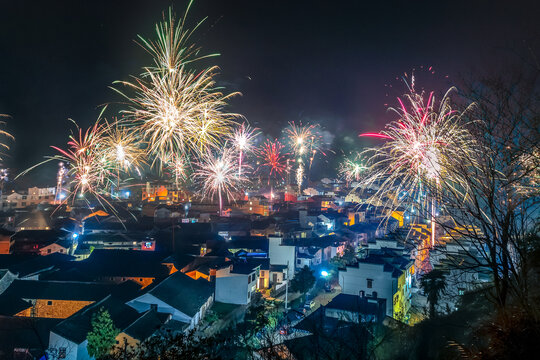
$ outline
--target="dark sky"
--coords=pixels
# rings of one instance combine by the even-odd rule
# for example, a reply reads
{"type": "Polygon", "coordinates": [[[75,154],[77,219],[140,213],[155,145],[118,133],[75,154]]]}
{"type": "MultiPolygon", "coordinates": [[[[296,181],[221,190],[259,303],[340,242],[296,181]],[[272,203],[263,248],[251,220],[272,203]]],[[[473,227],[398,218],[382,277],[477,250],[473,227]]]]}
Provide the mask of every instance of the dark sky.
{"type": "MultiPolygon", "coordinates": [[[[276,137],[288,121],[318,122],[336,136],[336,141],[363,131],[376,131],[392,118],[383,105],[395,101],[387,96],[389,83],[403,91],[395,77],[421,66],[433,66],[441,90],[460,78],[487,69],[495,69],[504,54],[526,46],[539,37],[539,8],[536,1],[486,1],[482,0],[424,1],[276,1],[196,0],[189,18],[193,21],[208,15],[208,20],[195,38],[208,52],[218,52],[222,55],[215,60],[222,70],[220,80],[232,90],[240,90],[244,95],[234,101],[232,110],[241,113],[266,133],[276,137]]],[[[8,128],[17,138],[7,164],[22,170],[53,152],[48,145],[63,145],[69,133],[69,117],[86,126],[99,114],[98,104],[122,101],[108,86],[115,80],[125,80],[151,60],[134,42],[136,35],[153,36],[153,24],[161,19],[161,14],[172,2],[177,13],[182,13],[187,1],[134,0],[6,1],[0,2],[0,113],[9,114],[8,128]]]]}

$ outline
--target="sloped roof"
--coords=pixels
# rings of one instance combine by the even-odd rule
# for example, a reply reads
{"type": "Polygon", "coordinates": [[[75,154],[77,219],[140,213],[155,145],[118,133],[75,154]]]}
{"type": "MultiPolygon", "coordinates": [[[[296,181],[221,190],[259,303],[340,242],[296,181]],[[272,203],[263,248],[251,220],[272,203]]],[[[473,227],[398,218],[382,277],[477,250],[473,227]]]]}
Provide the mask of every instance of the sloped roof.
{"type": "Polygon", "coordinates": [[[120,299],[114,296],[109,296],[99,302],[93,304],[82,309],[70,317],[61,322],[52,329],[53,332],[61,336],[78,344],[82,343],[86,339],[88,332],[92,330],[91,322],[93,314],[98,312],[102,307],[108,311],[115,327],[122,331],[135,321],[140,315],[136,310],[125,304],[123,299],[120,299]]]}
{"type": "Polygon", "coordinates": [[[375,299],[363,297],[363,298],[357,295],[353,295],[345,294],[341,293],[334,297],[331,302],[326,305],[326,309],[334,309],[347,311],[356,312],[363,314],[378,314],[381,307],[384,308],[386,307],[386,299],[380,298],[375,299]]]}
{"type": "Polygon", "coordinates": [[[0,295],[0,315],[13,316],[18,313],[33,306],[32,304],[26,301],[25,301],[18,297],[9,295],[0,295]]]}
{"type": "Polygon", "coordinates": [[[226,243],[228,249],[243,249],[241,248],[250,249],[260,249],[264,251],[268,251],[269,244],[267,237],[257,236],[233,236],[230,241],[226,243]]]}
{"type": "Polygon", "coordinates": [[[120,277],[164,277],[168,275],[168,270],[166,266],[162,265],[162,261],[167,257],[166,253],[132,250],[95,249],[92,253],[89,258],[72,265],[90,276],[97,277],[105,277],[109,276],[120,277]]]}
{"type": "Polygon", "coordinates": [[[46,256],[28,255],[0,255],[0,268],[4,267],[10,270],[12,273],[17,274],[21,277],[40,272],[57,267],[70,262],[75,259],[74,257],[66,254],[58,253],[54,253],[46,256]]]}
{"type": "Polygon", "coordinates": [[[103,284],[87,282],[50,281],[33,280],[14,280],[4,293],[0,297],[15,297],[21,299],[38,299],[61,300],[88,301],[99,301],[108,295],[116,285],[103,284]]]}
{"type": "Polygon", "coordinates": [[[188,276],[178,271],[167,278],[149,291],[150,294],[180,311],[189,316],[194,316],[213,293],[213,284],[203,279],[195,280],[188,276]]]}
{"type": "Polygon", "coordinates": [[[169,314],[160,313],[152,309],[150,309],[144,313],[139,317],[132,323],[123,330],[124,333],[142,342],[152,336],[155,332],[159,330],[164,323],[168,320],[169,314]]]}
{"type": "Polygon", "coordinates": [[[38,318],[12,317],[6,316],[0,316],[0,359],[12,359],[13,352],[14,348],[28,348],[31,354],[36,358],[40,358],[45,352],[48,342],[50,329],[60,322],[60,319],[38,318]]]}

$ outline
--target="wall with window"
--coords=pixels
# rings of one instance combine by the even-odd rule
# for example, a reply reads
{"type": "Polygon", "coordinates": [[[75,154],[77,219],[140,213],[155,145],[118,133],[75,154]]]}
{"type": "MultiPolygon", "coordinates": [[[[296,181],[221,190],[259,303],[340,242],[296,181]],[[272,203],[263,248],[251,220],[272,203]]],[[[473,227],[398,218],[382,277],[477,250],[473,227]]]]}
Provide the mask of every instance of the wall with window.
{"type": "Polygon", "coordinates": [[[351,295],[360,295],[362,291],[364,295],[370,297],[376,295],[377,297],[386,299],[386,313],[389,317],[394,315],[393,306],[394,295],[397,289],[397,279],[393,277],[391,272],[384,272],[384,265],[380,264],[358,263],[358,267],[347,267],[345,270],[339,271],[339,283],[342,288],[343,293],[351,295]]]}

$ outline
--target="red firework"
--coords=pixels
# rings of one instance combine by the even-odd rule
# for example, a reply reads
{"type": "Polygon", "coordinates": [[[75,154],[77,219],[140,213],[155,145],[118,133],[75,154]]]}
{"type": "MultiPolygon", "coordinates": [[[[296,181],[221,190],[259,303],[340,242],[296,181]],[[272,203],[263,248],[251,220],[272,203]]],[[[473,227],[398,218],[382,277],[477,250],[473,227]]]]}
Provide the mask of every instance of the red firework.
{"type": "Polygon", "coordinates": [[[264,168],[268,169],[270,177],[279,178],[277,177],[282,177],[286,169],[286,155],[282,151],[284,147],[278,140],[273,141],[267,140],[261,147],[258,156],[260,160],[260,165],[259,169],[264,168]]]}

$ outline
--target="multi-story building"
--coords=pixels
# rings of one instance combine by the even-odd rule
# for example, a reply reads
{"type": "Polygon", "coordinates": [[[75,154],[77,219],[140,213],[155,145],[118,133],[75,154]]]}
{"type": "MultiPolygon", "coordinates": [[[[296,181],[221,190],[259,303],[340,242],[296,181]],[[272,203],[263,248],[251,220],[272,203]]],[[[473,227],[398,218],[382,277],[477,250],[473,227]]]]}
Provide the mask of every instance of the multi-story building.
{"type": "Polygon", "coordinates": [[[52,187],[46,188],[31,187],[33,188],[29,188],[27,192],[16,192],[14,191],[8,194],[2,194],[0,200],[0,211],[4,211],[14,209],[19,209],[37,205],[44,203],[53,203],[55,199],[56,188],[52,187]]]}
{"type": "Polygon", "coordinates": [[[400,320],[404,320],[410,308],[412,277],[415,271],[413,261],[403,256],[398,252],[387,249],[381,249],[380,251],[374,252],[364,259],[360,259],[357,263],[339,271],[339,281],[343,293],[353,295],[358,295],[376,298],[383,298],[387,299],[386,314],[400,320]]]}
{"type": "Polygon", "coordinates": [[[186,191],[182,189],[179,189],[177,185],[173,183],[163,182],[147,182],[142,191],[142,202],[158,202],[171,204],[174,203],[180,203],[187,202],[191,201],[191,195],[186,191]]]}

